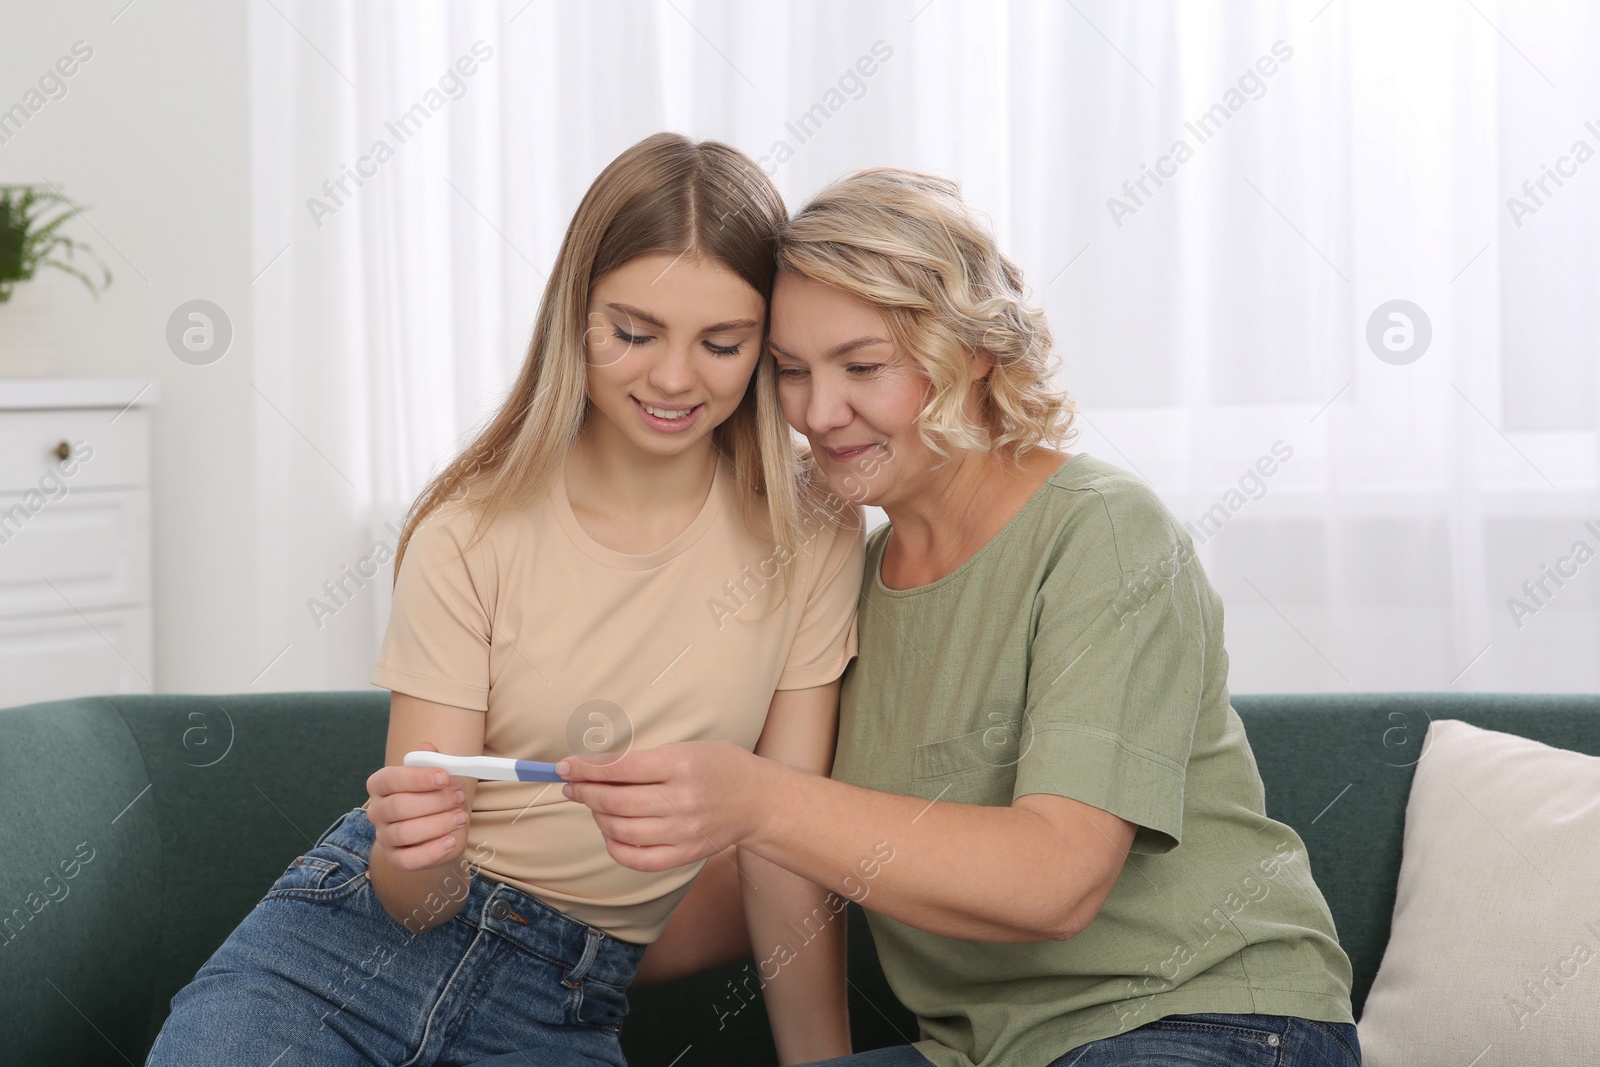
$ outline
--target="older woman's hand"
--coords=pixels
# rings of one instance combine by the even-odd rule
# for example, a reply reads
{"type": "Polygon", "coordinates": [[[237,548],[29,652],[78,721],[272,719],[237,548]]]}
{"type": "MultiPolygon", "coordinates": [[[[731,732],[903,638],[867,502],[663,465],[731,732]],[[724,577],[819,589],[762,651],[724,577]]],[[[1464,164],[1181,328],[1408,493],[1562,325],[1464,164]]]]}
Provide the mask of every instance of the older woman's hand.
{"type": "Polygon", "coordinates": [[[759,822],[760,782],[766,760],[730,742],[718,741],[673,742],[652,749],[633,751],[609,763],[597,763],[574,757],[560,763],[556,771],[568,780],[562,794],[589,807],[605,839],[608,852],[619,864],[640,871],[660,871],[704,859],[751,836],[759,822]]]}

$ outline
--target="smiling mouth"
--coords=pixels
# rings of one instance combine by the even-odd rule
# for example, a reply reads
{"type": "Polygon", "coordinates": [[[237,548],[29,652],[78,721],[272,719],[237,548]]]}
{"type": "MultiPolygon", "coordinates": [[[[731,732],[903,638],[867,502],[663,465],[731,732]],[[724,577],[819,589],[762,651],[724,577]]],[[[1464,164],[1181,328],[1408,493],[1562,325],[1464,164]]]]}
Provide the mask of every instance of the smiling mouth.
{"type": "Polygon", "coordinates": [[[673,405],[663,405],[645,402],[636,397],[631,398],[647,413],[657,418],[672,421],[676,421],[689,417],[700,405],[679,406],[673,405]]]}
{"type": "Polygon", "coordinates": [[[860,455],[875,447],[875,444],[867,444],[843,449],[826,448],[825,450],[835,461],[845,461],[860,455]]]}

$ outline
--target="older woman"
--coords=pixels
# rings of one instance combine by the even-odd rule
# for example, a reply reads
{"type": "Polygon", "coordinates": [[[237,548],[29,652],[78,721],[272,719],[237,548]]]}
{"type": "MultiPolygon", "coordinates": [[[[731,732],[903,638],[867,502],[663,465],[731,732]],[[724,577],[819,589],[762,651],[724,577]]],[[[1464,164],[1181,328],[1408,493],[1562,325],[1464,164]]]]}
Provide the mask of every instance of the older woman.
{"type": "MultiPolygon", "coordinates": [[[[1183,528],[1146,484],[1094,455],[1056,450],[1071,434],[1072,404],[1049,388],[1050,335],[1041,312],[1024,302],[1022,278],[946,180],[889,168],[852,174],[821,193],[788,226],[781,244],[769,339],[787,420],[809,439],[819,467],[837,494],[883,508],[890,521],[869,536],[858,618],[859,654],[844,675],[836,758],[826,779],[715,741],[664,745],[602,766],[569,761],[567,795],[589,806],[617,861],[645,871],[691,862],[732,845],[864,903],[888,982],[921,1024],[917,1043],[826,1061],[830,1064],[1094,1067],[1108,1063],[1360,1065],[1350,998],[1351,968],[1295,830],[1266,816],[1262,782],[1240,720],[1229,704],[1222,607],[1183,528]]],[[[736,886],[706,878],[679,914],[693,930],[671,931],[651,950],[659,956],[695,936],[742,954],[736,886]]],[[[764,977],[804,950],[804,944],[752,946],[764,977]]],[[[695,965],[661,957],[647,972],[695,965]]]]}

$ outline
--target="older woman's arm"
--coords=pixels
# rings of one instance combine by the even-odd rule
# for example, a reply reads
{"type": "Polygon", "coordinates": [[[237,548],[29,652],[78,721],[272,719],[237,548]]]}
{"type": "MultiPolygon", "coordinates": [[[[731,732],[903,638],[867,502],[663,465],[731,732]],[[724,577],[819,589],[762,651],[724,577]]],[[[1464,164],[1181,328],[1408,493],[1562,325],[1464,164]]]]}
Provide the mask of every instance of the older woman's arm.
{"type": "Polygon", "coordinates": [[[691,862],[730,844],[814,883],[865,903],[881,914],[932,933],[978,941],[1021,942],[1071,938],[1095,917],[1119,876],[1136,829],[1133,823],[1070,797],[1041,793],[1021,795],[1009,806],[970,805],[878,792],[795,769],[723,742],[694,741],[637,751],[607,766],[574,759],[561,774],[575,780],[563,790],[592,809],[612,856],[627,867],[655,871],[691,862]]]}
{"type": "Polygon", "coordinates": [[[1005,807],[951,803],[879,792],[832,780],[805,781],[796,776],[778,773],[767,776],[761,814],[740,844],[743,851],[781,857],[814,879],[835,871],[828,885],[855,886],[875,911],[926,931],[969,940],[1012,942],[1070,938],[1087,926],[1105,900],[1120,873],[1136,828],[1132,823],[1080,801],[1053,794],[1026,794],[1005,807]],[[819,823],[830,827],[828,835],[815,832],[819,823]],[[886,848],[892,860],[881,863],[886,848]]]}

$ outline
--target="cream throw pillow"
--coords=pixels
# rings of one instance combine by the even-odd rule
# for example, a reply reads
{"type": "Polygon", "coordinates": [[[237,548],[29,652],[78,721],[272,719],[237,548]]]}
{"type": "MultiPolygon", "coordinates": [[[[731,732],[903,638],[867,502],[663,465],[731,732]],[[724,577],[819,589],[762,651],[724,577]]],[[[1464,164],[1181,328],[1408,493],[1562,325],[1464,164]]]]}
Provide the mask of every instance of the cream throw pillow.
{"type": "Polygon", "coordinates": [[[1390,940],[1357,1027],[1366,1067],[1510,1067],[1600,1064],[1600,759],[1454,720],[1435,720],[1428,729],[1406,808],[1402,859],[1390,940]]]}

